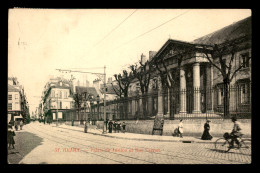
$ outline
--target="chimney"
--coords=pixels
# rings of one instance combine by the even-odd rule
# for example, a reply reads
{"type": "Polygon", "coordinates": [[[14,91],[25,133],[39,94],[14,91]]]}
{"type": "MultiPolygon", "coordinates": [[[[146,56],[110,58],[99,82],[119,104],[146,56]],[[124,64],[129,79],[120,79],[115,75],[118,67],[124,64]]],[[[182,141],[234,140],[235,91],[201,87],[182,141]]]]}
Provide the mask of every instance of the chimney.
{"type": "Polygon", "coordinates": [[[90,81],[86,80],[86,87],[89,87],[89,82],[90,81]]]}
{"type": "Polygon", "coordinates": [[[95,79],[93,82],[94,88],[99,91],[100,89],[100,80],[99,79],[95,79]]]}
{"type": "Polygon", "coordinates": [[[149,61],[155,56],[157,52],[155,51],[149,51],[149,61]]]}
{"type": "Polygon", "coordinates": [[[109,79],[108,77],[108,82],[106,83],[111,84],[112,82],[112,77],[110,77],[109,79]]]}
{"type": "Polygon", "coordinates": [[[147,60],[146,61],[146,57],[143,53],[141,56],[141,61],[143,65],[147,60]]]}

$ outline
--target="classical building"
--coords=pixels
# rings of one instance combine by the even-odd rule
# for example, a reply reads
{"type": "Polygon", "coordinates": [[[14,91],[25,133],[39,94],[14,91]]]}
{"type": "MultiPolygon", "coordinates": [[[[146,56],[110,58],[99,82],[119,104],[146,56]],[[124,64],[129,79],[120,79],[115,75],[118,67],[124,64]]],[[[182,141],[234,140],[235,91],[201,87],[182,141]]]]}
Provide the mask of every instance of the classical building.
{"type": "MultiPolygon", "coordinates": [[[[160,87],[163,93],[167,93],[165,96],[174,100],[171,111],[169,105],[166,111],[163,109],[167,108],[162,104],[168,104],[166,99],[162,95],[158,102],[163,108],[158,107],[158,114],[163,114],[166,112],[173,112],[179,114],[183,113],[187,114],[216,113],[223,113],[223,78],[220,71],[209,62],[205,55],[205,49],[202,48],[202,45],[221,45],[229,42],[233,42],[239,46],[232,62],[232,73],[242,64],[243,66],[236,74],[231,82],[230,99],[230,111],[242,112],[241,111],[251,112],[250,107],[250,97],[251,67],[251,16],[245,19],[223,28],[215,32],[195,40],[191,43],[169,39],[156,54],[152,59],[158,59],[163,58],[167,68],[175,78],[176,85],[174,86],[175,94],[170,95],[169,89],[164,90],[164,84],[162,83],[160,87]],[[186,52],[180,62],[180,54],[189,49],[192,51],[186,52]],[[237,43],[233,40],[242,40],[237,43]]],[[[223,57],[226,63],[230,62],[231,54],[224,54],[223,57]]],[[[218,58],[216,58],[212,61],[220,67],[218,58]]],[[[163,69],[162,64],[160,67],[163,69]]]]}
{"type": "MultiPolygon", "coordinates": [[[[146,97],[146,105],[147,115],[142,116],[142,101],[145,101],[140,96],[140,85],[137,79],[132,80],[129,87],[128,110],[128,119],[134,119],[138,113],[138,117],[146,119],[159,114],[169,118],[181,117],[182,115],[193,116],[202,116],[206,114],[215,117],[223,115],[223,100],[224,96],[223,79],[220,70],[210,63],[206,56],[205,52],[211,51],[210,46],[216,45],[224,45],[232,42],[239,47],[234,54],[234,58],[231,64],[227,64],[230,62],[231,54],[223,54],[223,58],[228,66],[232,65],[231,75],[240,65],[242,67],[236,74],[230,83],[229,97],[230,99],[229,110],[231,114],[251,114],[251,92],[250,88],[251,84],[251,16],[242,20],[232,24],[212,33],[197,39],[192,42],[188,42],[170,39],[156,52],[150,50],[148,62],[155,63],[161,62],[158,65],[161,71],[165,70],[165,66],[175,81],[171,88],[166,86],[166,80],[162,80],[159,71],[154,66],[150,80],[149,91],[146,97]],[[162,61],[157,60],[164,59],[162,61]]],[[[220,66],[218,56],[211,60],[218,66],[220,66]]],[[[147,60],[143,54],[140,61],[147,60]]],[[[209,52],[209,57],[212,55],[209,52]]]]}

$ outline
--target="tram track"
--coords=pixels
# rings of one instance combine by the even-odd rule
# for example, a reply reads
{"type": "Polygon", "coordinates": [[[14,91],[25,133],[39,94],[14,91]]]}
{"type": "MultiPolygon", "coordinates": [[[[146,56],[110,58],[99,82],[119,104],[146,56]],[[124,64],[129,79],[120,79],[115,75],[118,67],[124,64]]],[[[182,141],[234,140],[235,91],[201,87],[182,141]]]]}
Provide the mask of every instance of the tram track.
{"type": "MultiPolygon", "coordinates": [[[[195,158],[199,156],[197,155],[201,153],[200,152],[196,152],[196,154],[194,153],[187,154],[182,152],[177,151],[171,152],[172,151],[167,151],[167,153],[165,154],[164,154],[160,152],[155,152],[155,154],[164,155],[168,156],[173,157],[185,158],[191,160],[198,160],[196,159],[192,159],[190,158],[195,158]],[[178,155],[185,155],[188,157],[183,157],[179,156],[178,155]],[[168,153],[170,153],[170,154],[166,154],[168,153]],[[170,155],[173,154],[175,155],[170,155]],[[179,154],[177,155],[175,154],[179,154]]],[[[226,163],[227,161],[233,163],[244,163],[246,162],[242,162],[237,160],[233,160],[217,158],[219,163],[226,163]]],[[[208,159],[204,162],[208,164],[209,163],[209,159],[215,160],[211,163],[216,163],[216,159],[213,158],[208,156],[202,155],[201,156],[201,157],[205,157],[205,159],[208,159]]],[[[145,147],[135,146],[131,145],[130,148],[136,147],[146,149],[144,150],[148,149],[145,147]]],[[[65,129],[69,131],[72,129],[70,129],[59,127],[57,128],[60,128],[65,129]]],[[[228,154],[241,154],[239,153],[225,153],[228,154]]],[[[76,138],[77,139],[83,140],[85,139],[76,138]]],[[[101,141],[98,139],[96,140],[94,141],[101,141]]],[[[76,131],[80,131],[78,130],[73,130],[76,131]]],[[[115,143],[112,144],[115,145],[115,143]]],[[[73,137],[75,138],[75,136],[73,137]]],[[[102,140],[101,142],[103,142],[102,140]]]]}
{"type": "MultiPolygon", "coordinates": [[[[185,154],[181,152],[171,152],[167,151],[167,153],[163,153],[159,152],[160,153],[155,152],[152,154],[157,154],[170,157],[175,159],[178,158],[193,160],[196,161],[194,160],[198,161],[198,155],[190,154],[185,154]],[[184,154],[186,156],[183,156],[184,154]],[[171,154],[166,154],[169,153],[171,154]],[[182,156],[180,156],[181,154],[182,156]],[[175,155],[172,155],[173,154],[175,155]]],[[[74,134],[73,136],[70,136],[70,138],[75,138],[73,139],[81,140],[85,142],[90,142],[95,144],[104,145],[104,141],[103,141],[96,139],[94,140],[96,141],[88,141],[85,139],[74,134]]],[[[230,160],[221,159],[217,162],[220,163],[226,163],[228,161],[232,163],[234,162],[236,163],[240,161],[236,161],[230,160]]],[[[133,157],[120,154],[121,156],[128,157],[129,157],[136,160],[140,160],[144,161],[143,159],[139,159],[135,157],[135,158],[133,157]]],[[[200,160],[200,162],[203,162],[209,164],[209,159],[213,159],[214,158],[209,157],[204,161],[200,160]]],[[[147,149],[146,147],[135,146],[131,146],[131,148],[136,147],[140,148],[147,149]]],[[[122,147],[115,143],[109,143],[113,146],[117,146],[122,147]]],[[[77,144],[85,146],[87,146],[88,145],[78,143],[77,144]]],[[[155,164],[155,163],[148,161],[145,160],[146,162],[155,164]]],[[[63,128],[61,129],[66,129],[68,131],[72,130],[70,129],[63,128]]],[[[214,159],[215,160],[211,163],[216,163],[216,159],[214,159]]],[[[120,153],[117,153],[109,152],[114,154],[118,154],[120,153]]],[[[45,129],[46,130],[52,132],[54,132],[53,131],[45,129]]],[[[123,147],[129,149],[128,146],[127,147],[123,147]]],[[[63,135],[65,134],[60,134],[63,135]]],[[[245,162],[240,162],[243,163],[245,162]]],[[[76,131],[75,129],[74,131],[76,131]]],[[[204,155],[203,157],[205,157],[204,155]]]]}
{"type": "MultiPolygon", "coordinates": [[[[49,140],[66,146],[74,148],[78,148],[78,144],[79,145],[86,147],[90,147],[94,148],[94,146],[83,144],[62,138],[57,136],[51,135],[50,134],[37,129],[32,127],[30,127],[30,128],[48,136],[49,137],[43,137],[49,140]],[[66,144],[63,143],[59,141],[55,140],[49,138],[50,136],[57,139],[58,138],[66,142],[66,144]],[[77,145],[76,147],[72,145],[68,145],[68,142],[73,143],[77,145]]],[[[102,152],[102,154],[97,154],[94,152],[89,152],[85,150],[79,150],[82,152],[90,154],[101,157],[107,159],[123,164],[125,164],[125,162],[122,162],[123,158],[115,160],[110,157],[105,157],[103,154],[107,152],[102,152]]],[[[109,154],[112,154],[117,156],[124,157],[128,159],[132,159],[141,161],[148,164],[156,164],[156,163],[133,157],[124,155],[119,153],[113,152],[109,152],[109,154]]],[[[81,139],[79,138],[71,137],[75,139],[81,139]]],[[[88,141],[88,142],[92,142],[93,143],[92,141],[88,141]]],[[[49,131],[51,130],[46,130],[49,131]]],[[[62,135],[64,135],[63,133],[62,135]]]]}

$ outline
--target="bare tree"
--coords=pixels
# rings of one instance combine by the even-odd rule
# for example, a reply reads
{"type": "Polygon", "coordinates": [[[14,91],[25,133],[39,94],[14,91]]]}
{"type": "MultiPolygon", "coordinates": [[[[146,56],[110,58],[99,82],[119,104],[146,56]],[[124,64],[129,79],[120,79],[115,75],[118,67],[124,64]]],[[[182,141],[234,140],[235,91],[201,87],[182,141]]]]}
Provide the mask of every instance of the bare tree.
{"type": "Polygon", "coordinates": [[[73,96],[75,107],[77,109],[78,115],[78,119],[80,117],[80,113],[82,102],[83,104],[83,99],[81,94],[77,93],[76,92],[73,96]]]}
{"type": "MultiPolygon", "coordinates": [[[[242,63],[239,63],[241,64],[237,67],[233,67],[236,53],[240,50],[251,47],[251,43],[250,41],[248,42],[249,37],[245,36],[247,37],[243,37],[225,42],[221,44],[207,45],[200,45],[202,48],[202,52],[205,54],[207,59],[213,67],[215,67],[221,73],[223,81],[224,93],[224,117],[229,116],[229,102],[230,94],[229,90],[230,88],[230,84],[237,72],[241,70],[244,66],[246,64],[242,63]]],[[[250,58],[252,57],[248,57],[248,62],[250,58]]]]}
{"type": "Polygon", "coordinates": [[[126,70],[123,70],[123,74],[121,76],[120,72],[117,76],[117,74],[114,74],[114,76],[118,84],[119,88],[119,89],[113,86],[113,82],[112,85],[114,90],[117,95],[121,98],[122,96],[126,98],[128,97],[128,89],[131,82],[132,76],[132,74],[127,72],[126,70]]]}
{"type": "Polygon", "coordinates": [[[126,70],[123,70],[123,74],[121,76],[120,72],[119,74],[115,74],[114,76],[118,84],[118,87],[114,86],[112,82],[112,87],[115,92],[120,98],[120,100],[122,100],[124,104],[123,103],[124,115],[126,115],[122,117],[125,119],[127,119],[128,107],[127,101],[128,99],[128,92],[129,86],[131,82],[132,76],[132,74],[127,72],[126,70]]]}
{"type": "Polygon", "coordinates": [[[140,89],[142,94],[142,99],[143,113],[143,117],[146,118],[147,116],[147,108],[146,110],[147,104],[147,99],[146,95],[148,94],[150,80],[151,78],[151,71],[153,66],[152,65],[149,61],[144,62],[143,63],[141,59],[139,62],[140,66],[139,66],[136,64],[129,67],[131,70],[133,74],[133,77],[138,79],[140,85],[140,89]]]}

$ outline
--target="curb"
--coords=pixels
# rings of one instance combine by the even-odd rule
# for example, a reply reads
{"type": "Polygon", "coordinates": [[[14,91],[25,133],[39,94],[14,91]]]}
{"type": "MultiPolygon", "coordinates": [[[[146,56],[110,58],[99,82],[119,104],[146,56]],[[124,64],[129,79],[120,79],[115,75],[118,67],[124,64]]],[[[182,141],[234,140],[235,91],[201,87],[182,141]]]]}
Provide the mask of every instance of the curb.
{"type": "MultiPolygon", "coordinates": [[[[136,138],[127,138],[125,137],[111,136],[103,134],[100,134],[92,132],[86,132],[90,134],[97,135],[107,137],[119,139],[133,140],[142,141],[149,141],[164,142],[175,142],[190,143],[208,143],[212,144],[216,141],[204,141],[188,140],[168,140],[152,139],[136,138]]],[[[75,129],[71,129],[67,128],[65,129],[73,130],[75,129]]],[[[81,131],[79,130],[74,130],[77,131],[81,131]]],[[[64,127],[60,127],[58,128],[62,128],[64,127]]]]}

